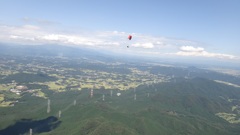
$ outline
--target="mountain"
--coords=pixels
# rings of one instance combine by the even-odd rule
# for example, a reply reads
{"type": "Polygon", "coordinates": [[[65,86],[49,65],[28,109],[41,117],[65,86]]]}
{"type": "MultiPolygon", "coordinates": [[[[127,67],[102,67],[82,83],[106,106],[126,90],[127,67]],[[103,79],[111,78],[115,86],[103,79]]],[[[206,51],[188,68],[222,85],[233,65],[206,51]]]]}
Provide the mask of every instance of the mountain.
{"type": "Polygon", "coordinates": [[[93,58],[95,58],[100,55],[100,51],[99,51],[92,49],[82,48],[78,47],[74,47],[58,45],[13,45],[3,44],[4,43],[0,44],[0,54],[5,55],[10,55],[15,56],[19,55],[32,56],[51,56],[58,57],[56,56],[63,57],[91,57],[96,56],[93,58]]]}
{"type": "Polygon", "coordinates": [[[115,53],[97,48],[86,48],[74,46],[53,45],[16,45],[12,44],[0,43],[0,55],[17,56],[26,56],[45,57],[66,57],[74,59],[81,58],[86,58],[90,59],[99,60],[107,62],[116,61],[136,61],[143,60],[142,56],[141,58],[132,56],[130,58],[129,55],[124,55],[116,53],[115,53]]]}
{"type": "Polygon", "coordinates": [[[235,84],[240,85],[240,77],[227,74],[223,73],[221,73],[204,69],[200,69],[195,67],[181,67],[183,68],[177,67],[173,67],[159,66],[155,66],[151,68],[150,72],[153,74],[162,74],[170,76],[179,77],[195,78],[196,77],[206,78],[212,80],[221,80],[227,82],[229,82],[235,84]]]}
{"type": "MultiPolygon", "coordinates": [[[[155,84],[148,86],[143,85],[138,87],[135,93],[133,90],[121,91],[122,95],[120,96],[116,96],[117,90],[113,90],[113,95],[111,98],[109,90],[96,90],[93,99],[89,97],[89,90],[62,92],[64,93],[55,93],[48,90],[45,90],[51,100],[51,113],[46,114],[46,100],[40,98],[35,99],[27,94],[20,100],[15,109],[17,108],[23,111],[15,111],[10,108],[5,108],[1,109],[1,115],[10,113],[12,114],[5,117],[1,117],[1,121],[5,122],[10,119],[29,118],[46,118],[50,115],[54,116],[58,116],[58,111],[62,110],[62,116],[58,120],[59,125],[50,132],[44,132],[40,134],[55,134],[62,135],[66,134],[81,135],[89,134],[93,135],[120,134],[137,135],[152,134],[150,135],[169,134],[184,135],[189,134],[200,135],[204,134],[219,135],[238,135],[240,131],[240,124],[233,124],[217,116],[218,113],[223,113],[236,114],[236,119],[239,118],[239,114],[231,110],[232,106],[240,105],[240,89],[218,83],[205,79],[200,78],[190,79],[185,79],[183,78],[176,82],[173,82],[155,84]],[[102,100],[102,95],[105,94],[105,101],[102,100]],[[72,104],[74,99],[76,100],[76,105],[72,104]],[[134,96],[136,93],[136,100],[134,100],[134,96]],[[235,100],[234,102],[230,102],[230,100],[235,100]],[[16,116],[12,118],[9,116],[16,116]],[[20,102],[26,102],[23,104],[20,102]]],[[[0,133],[4,131],[5,130],[1,130],[0,133]]]]}

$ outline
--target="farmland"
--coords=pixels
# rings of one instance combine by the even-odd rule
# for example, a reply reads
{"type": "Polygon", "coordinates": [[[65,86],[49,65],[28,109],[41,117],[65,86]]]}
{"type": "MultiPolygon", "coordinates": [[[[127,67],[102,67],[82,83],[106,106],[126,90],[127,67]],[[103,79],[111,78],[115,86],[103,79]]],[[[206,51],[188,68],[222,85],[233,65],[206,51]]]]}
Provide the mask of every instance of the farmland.
{"type": "Polygon", "coordinates": [[[38,95],[41,97],[44,93],[38,94],[42,89],[47,89],[51,90],[55,92],[62,92],[70,90],[95,89],[101,89],[112,90],[110,89],[126,90],[133,89],[141,85],[149,85],[154,83],[165,82],[169,81],[170,78],[164,75],[160,74],[152,74],[147,70],[142,70],[138,68],[136,64],[127,64],[118,62],[112,63],[94,60],[85,59],[72,59],[68,58],[48,57],[10,57],[6,58],[0,58],[4,60],[0,65],[1,73],[0,90],[7,92],[11,89],[15,89],[19,85],[23,85],[28,87],[30,91],[38,95]]]}
{"type": "Polygon", "coordinates": [[[0,90],[0,99],[1,115],[0,134],[25,134],[29,132],[29,128],[33,128],[33,132],[39,134],[107,134],[130,134],[134,135],[143,134],[175,134],[173,133],[192,134],[228,134],[237,135],[239,132],[240,107],[239,109],[240,98],[239,87],[233,87],[236,85],[228,85],[230,82],[226,82],[228,79],[233,84],[240,78],[190,67],[176,67],[172,65],[149,63],[100,60],[84,58],[54,57],[38,57],[28,56],[20,57],[6,56],[1,58],[0,69],[1,69],[0,90]],[[91,89],[93,89],[93,95],[90,96],[91,89]],[[77,128],[71,125],[79,125],[77,128]]]}

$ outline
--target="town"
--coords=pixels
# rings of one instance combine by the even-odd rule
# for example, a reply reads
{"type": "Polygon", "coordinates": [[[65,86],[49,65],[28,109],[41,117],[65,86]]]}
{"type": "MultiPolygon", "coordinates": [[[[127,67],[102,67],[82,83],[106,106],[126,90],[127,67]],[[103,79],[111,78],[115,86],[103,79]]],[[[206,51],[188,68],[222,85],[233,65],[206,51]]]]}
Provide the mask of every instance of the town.
{"type": "MultiPolygon", "coordinates": [[[[40,89],[46,88],[53,91],[58,92],[62,92],[70,90],[95,89],[111,89],[126,90],[133,89],[141,85],[150,85],[154,83],[165,82],[169,81],[170,77],[160,74],[151,74],[146,65],[144,70],[140,70],[136,65],[132,64],[127,64],[118,62],[112,63],[83,58],[81,59],[74,59],[59,57],[13,57],[9,58],[9,55],[7,59],[2,56],[0,65],[1,75],[0,90],[8,91],[15,94],[16,99],[21,97],[21,94],[28,93],[32,93],[32,96],[47,98],[45,94],[40,89]]],[[[1,106],[12,105],[15,101],[5,101],[2,94],[1,102],[1,106]]]]}

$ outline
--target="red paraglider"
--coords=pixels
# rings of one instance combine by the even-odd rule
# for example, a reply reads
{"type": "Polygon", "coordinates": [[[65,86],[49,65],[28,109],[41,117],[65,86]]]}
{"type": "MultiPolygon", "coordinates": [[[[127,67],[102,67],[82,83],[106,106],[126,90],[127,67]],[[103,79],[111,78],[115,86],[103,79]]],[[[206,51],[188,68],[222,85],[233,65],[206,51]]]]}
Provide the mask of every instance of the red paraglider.
{"type": "MultiPolygon", "coordinates": [[[[128,38],[130,41],[132,39],[132,35],[129,35],[128,38]]],[[[129,48],[129,46],[126,47],[129,48]]]]}
{"type": "Polygon", "coordinates": [[[130,41],[132,39],[132,35],[129,35],[128,38],[130,41]]]}

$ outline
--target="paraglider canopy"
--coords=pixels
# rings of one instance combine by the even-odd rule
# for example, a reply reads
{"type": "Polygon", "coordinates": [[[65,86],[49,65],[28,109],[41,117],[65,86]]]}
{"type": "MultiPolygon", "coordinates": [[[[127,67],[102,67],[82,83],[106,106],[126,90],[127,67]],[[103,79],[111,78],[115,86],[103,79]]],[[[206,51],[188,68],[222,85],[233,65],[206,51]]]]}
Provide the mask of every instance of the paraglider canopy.
{"type": "Polygon", "coordinates": [[[132,35],[129,35],[128,38],[130,41],[132,39],[132,35]]]}
{"type": "MultiPolygon", "coordinates": [[[[132,39],[132,35],[129,35],[128,38],[130,41],[132,39]]],[[[126,47],[129,48],[129,46],[126,47]]]]}

